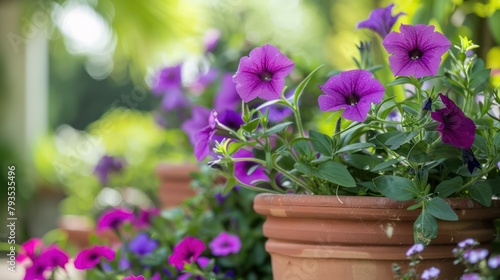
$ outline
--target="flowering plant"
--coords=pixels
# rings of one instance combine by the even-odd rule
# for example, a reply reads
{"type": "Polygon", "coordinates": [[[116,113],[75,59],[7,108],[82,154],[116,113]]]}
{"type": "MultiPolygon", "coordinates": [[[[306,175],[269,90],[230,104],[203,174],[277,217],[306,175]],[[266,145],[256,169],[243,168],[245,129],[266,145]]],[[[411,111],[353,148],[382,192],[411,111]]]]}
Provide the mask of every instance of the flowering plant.
{"type": "Polygon", "coordinates": [[[235,129],[220,122],[218,110],[213,110],[208,117],[208,123],[196,133],[195,154],[199,160],[205,158],[212,149],[217,154],[210,165],[222,170],[227,178],[226,192],[238,185],[254,190],[278,193],[298,193],[320,195],[361,195],[384,196],[401,201],[414,200],[415,204],[408,209],[420,209],[421,213],[414,225],[415,242],[427,244],[437,235],[438,219],[457,220],[457,216],[444,199],[448,197],[468,197],[488,207],[494,195],[500,193],[500,178],[498,174],[500,155],[499,92],[489,86],[490,71],[472,51],[478,47],[466,37],[453,38],[457,41],[451,48],[451,42],[431,25],[401,25],[399,32],[388,32],[399,15],[391,16],[391,6],[373,12],[369,19],[358,26],[373,29],[383,38],[382,44],[389,55],[389,66],[396,79],[385,86],[375,78],[376,71],[384,67],[372,63],[370,42],[364,42],[359,45],[360,59],[354,59],[359,69],[343,71],[328,78],[319,88],[322,93],[317,100],[320,111],[342,111],[341,116],[336,115],[336,129],[325,134],[305,127],[301,117],[300,101],[311,78],[319,72],[321,66],[311,72],[297,87],[291,97],[286,96],[286,78],[293,70],[295,63],[277,48],[269,44],[253,49],[248,56],[242,58],[233,79],[238,94],[243,101],[241,113],[242,124],[235,129]],[[271,106],[280,106],[292,112],[294,120],[273,124],[267,109],[271,106]],[[407,94],[405,98],[388,95],[385,88],[403,86],[407,94]],[[268,101],[257,107],[251,105],[258,99],[268,101]],[[442,64],[442,58],[446,53],[447,59],[442,64]]]}

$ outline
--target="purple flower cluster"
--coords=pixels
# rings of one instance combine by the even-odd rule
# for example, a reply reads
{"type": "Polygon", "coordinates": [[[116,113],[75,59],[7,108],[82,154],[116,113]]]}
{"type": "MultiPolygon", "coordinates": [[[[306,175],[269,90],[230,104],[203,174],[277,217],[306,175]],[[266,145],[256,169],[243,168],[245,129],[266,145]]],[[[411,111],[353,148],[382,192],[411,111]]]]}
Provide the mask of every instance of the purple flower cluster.
{"type": "Polygon", "coordinates": [[[113,157],[108,155],[104,155],[99,161],[95,167],[94,172],[98,177],[102,185],[106,185],[108,181],[110,173],[116,173],[121,172],[125,164],[124,160],[121,158],[113,157]]]}
{"type": "Polygon", "coordinates": [[[424,249],[424,245],[422,244],[414,244],[413,246],[409,248],[410,249],[406,252],[406,256],[409,257],[413,256],[423,251],[424,249]]]}
{"type": "Polygon", "coordinates": [[[230,234],[226,232],[222,232],[213,239],[209,246],[214,256],[226,256],[230,254],[235,254],[239,252],[242,246],[240,238],[236,235],[230,234]]]}

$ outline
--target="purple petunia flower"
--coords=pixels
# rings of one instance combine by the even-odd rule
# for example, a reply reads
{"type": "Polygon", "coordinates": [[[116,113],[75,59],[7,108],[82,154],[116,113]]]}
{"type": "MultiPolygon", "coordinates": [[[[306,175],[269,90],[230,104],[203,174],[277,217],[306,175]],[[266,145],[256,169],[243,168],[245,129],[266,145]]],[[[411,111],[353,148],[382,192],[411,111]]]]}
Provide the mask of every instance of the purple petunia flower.
{"type": "Polygon", "coordinates": [[[137,276],[132,275],[122,278],[122,280],[146,280],[146,278],[144,276],[140,275],[137,276]]]}
{"type": "Polygon", "coordinates": [[[124,161],[123,159],[105,155],[99,161],[96,166],[94,170],[94,174],[96,174],[100,180],[101,184],[106,185],[108,181],[109,175],[109,174],[113,173],[117,173],[121,171],[123,169],[124,165],[124,161]]]}
{"type": "Polygon", "coordinates": [[[480,280],[482,279],[480,275],[476,273],[466,273],[465,275],[464,273],[460,279],[463,280],[480,280]]]}
{"type": "Polygon", "coordinates": [[[482,169],[481,166],[481,164],[479,163],[471,149],[461,149],[462,155],[462,160],[463,164],[466,164],[470,174],[472,174],[474,170],[474,168],[482,169]]]}
{"type": "MultiPolygon", "coordinates": [[[[255,181],[267,181],[268,179],[267,175],[264,172],[263,168],[257,166],[260,164],[254,162],[248,161],[244,161],[240,162],[234,162],[234,176],[241,182],[245,184],[250,185],[255,181]]],[[[240,149],[235,153],[233,154],[233,158],[253,158],[254,156],[252,152],[244,149],[240,149]]]]}
{"type": "Polygon", "coordinates": [[[196,142],[195,135],[198,132],[202,129],[207,126],[209,117],[211,113],[209,109],[200,106],[196,106],[192,108],[192,114],[191,118],[185,121],[181,126],[182,130],[186,133],[192,145],[196,142]]]}
{"type": "Polygon", "coordinates": [[[205,32],[203,39],[203,43],[205,47],[205,53],[207,53],[211,52],[216,48],[221,36],[221,32],[217,29],[210,29],[205,32]]]}
{"type": "Polygon", "coordinates": [[[435,279],[439,276],[440,272],[440,270],[439,269],[435,267],[431,267],[431,268],[424,270],[424,271],[421,276],[422,279],[425,280],[435,279]]]}
{"type": "Polygon", "coordinates": [[[182,270],[185,263],[191,263],[197,260],[201,254],[206,248],[205,244],[200,240],[193,237],[187,236],[175,246],[173,250],[173,254],[169,256],[168,260],[170,265],[174,265],[177,269],[182,270]]]}
{"type": "Polygon", "coordinates": [[[148,227],[151,223],[154,217],[160,215],[160,210],[155,207],[151,207],[153,208],[145,209],[139,209],[139,211],[138,216],[134,219],[133,223],[136,229],[142,229],[148,227]]]}
{"type": "Polygon", "coordinates": [[[249,57],[242,57],[237,71],[232,80],[236,83],[236,90],[240,97],[246,102],[248,102],[258,97],[265,100],[270,100],[279,99],[285,84],[285,77],[294,69],[294,63],[290,59],[280,52],[278,48],[268,44],[255,48],[250,52],[249,57]]]}
{"type": "MultiPolygon", "coordinates": [[[[26,280],[31,280],[35,279],[40,280],[46,280],[45,273],[52,270],[53,270],[57,267],[60,267],[64,269],[66,264],[68,263],[69,257],[67,253],[59,248],[55,245],[46,248],[38,255],[36,255],[36,252],[30,256],[32,263],[26,270],[24,278],[26,280]]],[[[36,243],[37,245],[37,241],[31,241],[27,246],[23,246],[31,250],[36,243]]]]}
{"type": "Polygon", "coordinates": [[[236,90],[236,85],[233,80],[232,74],[228,73],[222,74],[221,82],[221,86],[218,92],[215,97],[214,104],[214,109],[218,112],[222,112],[228,110],[234,110],[241,106],[241,99],[238,94],[236,90]]]}
{"type": "Polygon", "coordinates": [[[406,256],[409,257],[421,252],[425,249],[424,248],[423,244],[415,244],[406,252],[406,256]]]}
{"type": "Polygon", "coordinates": [[[467,247],[468,246],[472,246],[477,245],[477,244],[476,240],[472,239],[473,238],[469,238],[467,239],[466,239],[458,243],[458,247],[463,248],[467,247]]]}
{"type": "Polygon", "coordinates": [[[60,267],[64,268],[67,263],[68,263],[69,259],[69,258],[68,254],[57,246],[56,245],[52,245],[45,249],[38,257],[39,258],[44,259],[45,262],[47,267],[54,268],[59,266],[60,267]]]}
{"type": "Polygon", "coordinates": [[[33,279],[40,280],[46,280],[45,274],[48,268],[47,262],[42,258],[38,258],[34,260],[31,266],[27,268],[25,273],[24,280],[35,280],[33,279]]]}
{"type": "Polygon", "coordinates": [[[366,28],[370,29],[379,34],[381,38],[385,38],[389,33],[392,27],[397,20],[399,16],[405,14],[401,12],[392,17],[392,9],[394,6],[394,4],[391,4],[384,8],[378,8],[374,10],[370,13],[369,19],[358,23],[357,28],[366,28]]]}
{"type": "Polygon", "coordinates": [[[151,239],[147,233],[140,233],[136,235],[136,236],[129,244],[129,250],[137,255],[142,257],[143,256],[147,255],[155,250],[158,246],[158,241],[151,239]]]}
{"type": "Polygon", "coordinates": [[[33,260],[34,260],[35,257],[43,247],[43,242],[41,239],[37,238],[32,238],[27,241],[21,245],[18,253],[16,257],[16,260],[20,263],[21,263],[28,259],[33,260]]]}
{"type": "Polygon", "coordinates": [[[465,149],[470,149],[474,141],[475,132],[476,126],[472,120],[466,117],[459,107],[450,99],[446,96],[440,93],[439,95],[445,107],[434,112],[431,112],[431,117],[435,120],[440,123],[437,130],[441,136],[444,143],[453,145],[454,146],[465,149]]]}
{"type": "Polygon", "coordinates": [[[181,75],[182,63],[176,66],[163,68],[154,78],[151,90],[155,95],[159,96],[163,96],[161,105],[163,110],[168,111],[178,108],[183,107],[190,107],[190,102],[184,94],[182,88],[182,79],[181,75]]]}
{"type": "Polygon", "coordinates": [[[389,58],[390,66],[394,76],[412,76],[416,78],[424,76],[435,76],[438,71],[442,55],[447,52],[450,47],[450,42],[443,34],[434,31],[434,26],[429,25],[418,24],[414,26],[401,24],[400,29],[401,33],[393,32],[389,33],[383,41],[383,45],[389,54],[393,54],[389,58]]]}
{"type": "Polygon", "coordinates": [[[125,222],[133,220],[134,216],[133,212],[125,208],[113,208],[104,212],[100,217],[97,222],[97,232],[101,232],[106,229],[111,229],[116,230],[125,222]]]}
{"type": "Polygon", "coordinates": [[[216,132],[216,124],[217,112],[213,109],[208,118],[208,124],[202,129],[194,134],[194,153],[196,158],[201,161],[209,154],[211,141],[216,132]]]}
{"type": "Polygon", "coordinates": [[[350,70],[331,77],[323,86],[319,85],[319,88],[326,94],[320,96],[318,100],[319,106],[322,111],[332,111],[345,109],[342,115],[344,118],[355,121],[362,122],[365,120],[370,109],[370,103],[381,103],[385,89],[380,82],[373,78],[371,72],[364,70],[350,70]]]}
{"type": "Polygon", "coordinates": [[[92,248],[83,250],[77,254],[74,261],[74,265],[76,269],[83,270],[90,269],[96,266],[100,261],[102,256],[111,262],[115,257],[115,252],[111,249],[105,246],[95,246],[92,248]]]}
{"type": "Polygon", "coordinates": [[[226,256],[230,254],[235,254],[239,252],[241,248],[241,240],[237,235],[229,234],[226,232],[222,232],[213,239],[209,246],[214,256],[226,256]]]}
{"type": "Polygon", "coordinates": [[[488,265],[491,269],[495,269],[499,267],[500,265],[500,255],[498,255],[491,257],[488,261],[488,265]]]}
{"type": "Polygon", "coordinates": [[[474,264],[484,259],[488,256],[489,253],[487,249],[472,249],[465,251],[463,256],[465,260],[471,264],[474,264]]]}

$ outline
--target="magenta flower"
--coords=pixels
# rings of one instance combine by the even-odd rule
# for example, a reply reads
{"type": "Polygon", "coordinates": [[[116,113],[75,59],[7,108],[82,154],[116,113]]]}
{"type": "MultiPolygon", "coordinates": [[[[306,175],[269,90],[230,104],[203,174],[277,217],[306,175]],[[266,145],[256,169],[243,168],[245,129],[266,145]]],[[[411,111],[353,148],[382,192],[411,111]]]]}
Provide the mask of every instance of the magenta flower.
{"type": "Polygon", "coordinates": [[[487,249],[472,249],[465,251],[463,256],[465,260],[471,264],[474,264],[484,259],[488,256],[489,253],[487,249]]]}
{"type": "Polygon", "coordinates": [[[147,279],[143,276],[141,275],[137,276],[132,275],[122,278],[122,280],[145,280],[147,279]]]}
{"type": "Polygon", "coordinates": [[[116,173],[120,172],[123,168],[125,164],[123,159],[106,155],[104,155],[99,161],[94,170],[94,174],[96,174],[100,180],[101,184],[106,185],[108,181],[109,175],[112,173],[116,173]]]}
{"type": "Polygon", "coordinates": [[[192,107],[192,114],[191,118],[185,121],[181,126],[182,130],[186,133],[192,145],[194,145],[196,141],[195,134],[207,126],[208,122],[211,112],[210,110],[204,107],[198,106],[192,107]]]}
{"type": "Polygon", "coordinates": [[[424,271],[421,276],[422,279],[424,280],[428,280],[435,279],[439,276],[440,272],[440,270],[439,269],[435,267],[431,267],[431,268],[424,270],[424,271]]]}
{"type": "Polygon", "coordinates": [[[258,97],[265,100],[270,100],[279,99],[285,84],[285,77],[294,69],[294,63],[274,46],[267,44],[263,46],[255,48],[250,52],[249,57],[242,57],[237,71],[232,80],[236,83],[236,90],[241,98],[246,102],[248,102],[258,97]]]}
{"type": "Polygon", "coordinates": [[[37,238],[31,238],[20,246],[20,248],[16,258],[16,260],[20,263],[24,262],[27,259],[33,260],[43,247],[43,242],[41,239],[37,238]]]}
{"type": "Polygon", "coordinates": [[[96,266],[100,261],[102,256],[111,262],[115,257],[115,252],[111,249],[105,246],[95,246],[90,249],[85,249],[78,253],[75,258],[74,263],[75,268],[82,270],[90,269],[96,266]]]}
{"type": "Polygon", "coordinates": [[[193,237],[187,236],[175,246],[173,250],[173,254],[169,256],[168,260],[170,265],[174,265],[177,269],[182,270],[185,263],[191,263],[196,261],[201,254],[206,248],[205,244],[200,240],[193,237]]]}
{"type": "MultiPolygon", "coordinates": [[[[264,171],[264,169],[260,167],[255,167],[260,164],[250,161],[243,161],[239,162],[234,162],[234,176],[241,182],[245,184],[250,185],[256,181],[268,181],[268,178],[264,171]]],[[[244,149],[240,149],[235,153],[233,154],[233,158],[253,158],[254,156],[252,152],[244,149]]]]}
{"type": "Polygon", "coordinates": [[[97,222],[97,232],[101,232],[106,229],[111,229],[116,230],[125,222],[130,221],[134,219],[134,213],[129,210],[125,208],[113,208],[104,212],[100,217],[97,222]]]}
{"type": "Polygon", "coordinates": [[[151,89],[154,95],[163,96],[161,105],[164,110],[167,111],[182,107],[189,107],[190,103],[184,94],[182,88],[182,80],[181,73],[182,65],[181,64],[171,67],[167,67],[159,71],[153,80],[152,88],[151,89]]]}
{"type": "Polygon", "coordinates": [[[240,239],[237,235],[229,234],[225,232],[221,232],[220,234],[213,239],[209,246],[214,256],[226,256],[230,254],[235,254],[239,252],[241,248],[241,243],[240,239]]]}
{"type": "Polygon", "coordinates": [[[430,25],[417,24],[416,26],[402,24],[400,28],[401,33],[393,32],[389,33],[383,41],[383,45],[389,54],[393,54],[389,58],[390,66],[394,76],[412,76],[416,78],[424,76],[435,76],[438,71],[442,55],[447,52],[450,46],[450,42],[443,34],[434,31],[434,26],[430,25]]]}
{"type": "Polygon", "coordinates": [[[194,153],[196,158],[201,161],[209,154],[211,141],[216,132],[216,124],[217,112],[213,109],[208,119],[208,124],[201,130],[194,134],[194,153]]]}
{"type": "Polygon", "coordinates": [[[389,33],[394,24],[397,20],[399,16],[403,15],[405,13],[399,13],[392,17],[392,9],[394,6],[394,4],[391,4],[384,8],[378,8],[374,10],[370,13],[369,19],[358,23],[357,28],[367,28],[379,34],[381,38],[385,38],[389,33]]]}
{"type": "Polygon", "coordinates": [[[319,85],[319,87],[325,94],[320,96],[318,100],[319,106],[322,111],[332,111],[345,109],[342,115],[344,118],[355,121],[362,122],[365,120],[370,109],[370,103],[381,103],[385,89],[380,82],[373,78],[371,72],[364,70],[351,70],[343,72],[328,79],[324,86],[319,85]]]}
{"type": "Polygon", "coordinates": [[[160,211],[158,208],[154,207],[153,208],[145,209],[139,209],[139,211],[138,215],[133,222],[134,225],[136,229],[142,229],[148,227],[151,223],[154,217],[160,215],[160,211]]]}
{"type": "Polygon", "coordinates": [[[424,249],[424,248],[423,244],[415,244],[406,252],[406,256],[409,257],[419,253],[423,251],[424,249]]]}
{"type": "MultiPolygon", "coordinates": [[[[26,270],[24,280],[36,280],[40,279],[44,280],[46,279],[45,274],[53,270],[57,267],[65,268],[65,266],[68,262],[69,258],[67,253],[62,250],[55,245],[53,245],[47,248],[46,248],[38,255],[31,255],[32,263],[26,270]]],[[[37,241],[29,243],[30,248],[33,243],[37,243],[37,241]]]]}
{"type": "Polygon", "coordinates": [[[46,280],[45,274],[48,268],[49,268],[47,263],[44,259],[40,258],[33,260],[33,262],[31,266],[27,268],[25,273],[24,280],[46,280]]]}
{"type": "Polygon", "coordinates": [[[129,246],[129,250],[139,256],[144,256],[149,254],[155,250],[158,246],[158,241],[151,239],[147,233],[140,233],[136,235],[136,237],[128,244],[129,246]]]}
{"type": "Polygon", "coordinates": [[[45,262],[47,267],[54,268],[59,266],[60,267],[64,268],[67,263],[68,263],[69,259],[69,258],[68,254],[57,246],[56,245],[52,245],[45,249],[38,257],[39,258],[44,259],[45,262]]]}
{"type": "MultiPolygon", "coordinates": [[[[210,259],[206,257],[199,257],[196,262],[199,266],[201,269],[205,269],[206,265],[207,266],[210,261],[210,259]]],[[[184,273],[177,278],[177,280],[187,280],[193,274],[189,273],[184,273]]],[[[199,275],[192,279],[193,280],[204,280],[206,279],[199,275]]]]}
{"type": "Polygon", "coordinates": [[[223,112],[227,110],[235,110],[241,106],[242,101],[238,94],[236,90],[236,85],[233,81],[232,74],[226,73],[222,75],[221,81],[221,85],[219,90],[215,97],[214,104],[214,109],[218,112],[223,112]]]}
{"type": "Polygon", "coordinates": [[[444,143],[465,149],[470,149],[474,141],[475,132],[476,126],[472,120],[466,117],[459,107],[450,99],[446,96],[440,93],[439,95],[446,108],[439,109],[434,112],[431,112],[431,117],[435,120],[440,123],[437,130],[441,136],[444,143]]]}

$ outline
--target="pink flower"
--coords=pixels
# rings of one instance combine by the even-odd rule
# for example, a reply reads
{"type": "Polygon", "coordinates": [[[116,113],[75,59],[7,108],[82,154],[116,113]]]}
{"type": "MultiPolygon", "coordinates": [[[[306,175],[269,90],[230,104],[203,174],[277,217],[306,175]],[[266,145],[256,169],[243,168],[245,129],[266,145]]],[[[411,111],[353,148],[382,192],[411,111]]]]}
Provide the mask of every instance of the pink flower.
{"type": "Polygon", "coordinates": [[[230,254],[235,254],[239,252],[241,248],[241,243],[240,238],[236,235],[229,234],[225,232],[221,232],[209,245],[213,255],[216,256],[226,256],[230,254]]]}
{"type": "Polygon", "coordinates": [[[131,221],[134,217],[133,212],[125,208],[114,208],[106,211],[101,215],[97,222],[97,232],[101,232],[106,229],[110,229],[117,230],[124,222],[131,221]]]}
{"type": "Polygon", "coordinates": [[[115,252],[111,249],[105,246],[95,246],[94,248],[88,249],[83,250],[76,255],[74,263],[75,268],[82,270],[90,269],[97,265],[100,261],[102,256],[110,261],[115,258],[115,252]]]}
{"type": "Polygon", "coordinates": [[[182,270],[185,263],[191,263],[196,261],[201,254],[206,248],[205,244],[200,240],[193,237],[186,237],[174,247],[172,256],[171,254],[168,260],[170,265],[175,265],[177,269],[182,270]]]}
{"type": "Polygon", "coordinates": [[[132,275],[122,278],[122,280],[146,280],[144,276],[141,275],[137,276],[132,275]]]}
{"type": "Polygon", "coordinates": [[[20,263],[24,262],[27,259],[33,260],[34,258],[37,254],[41,250],[43,246],[43,242],[41,239],[37,238],[31,238],[20,246],[20,250],[19,251],[16,260],[20,263]]]}
{"type": "Polygon", "coordinates": [[[137,219],[136,217],[133,223],[136,228],[138,229],[142,229],[148,227],[151,223],[154,217],[158,216],[160,214],[160,210],[158,208],[154,207],[153,208],[145,209],[140,209],[139,212],[137,219]]]}
{"type": "Polygon", "coordinates": [[[50,246],[50,247],[43,249],[39,255],[31,255],[32,265],[26,269],[25,280],[36,280],[40,279],[44,280],[46,279],[45,274],[47,272],[53,270],[58,266],[64,268],[69,259],[68,254],[64,251],[59,248],[55,245],[50,246]]]}

